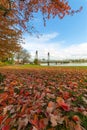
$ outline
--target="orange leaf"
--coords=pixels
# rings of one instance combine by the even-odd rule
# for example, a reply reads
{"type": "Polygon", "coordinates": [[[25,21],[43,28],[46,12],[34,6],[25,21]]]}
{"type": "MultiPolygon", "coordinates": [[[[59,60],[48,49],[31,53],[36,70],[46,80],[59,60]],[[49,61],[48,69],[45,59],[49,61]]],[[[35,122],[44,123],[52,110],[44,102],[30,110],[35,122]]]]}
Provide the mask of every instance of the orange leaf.
{"type": "Polygon", "coordinates": [[[21,110],[22,113],[24,113],[27,105],[25,104],[24,104],[21,110]]]}
{"type": "Polygon", "coordinates": [[[40,119],[39,123],[39,127],[41,130],[45,129],[44,119],[40,119]]]}
{"type": "Polygon", "coordinates": [[[55,106],[55,103],[51,101],[48,103],[47,110],[47,112],[50,113],[54,110],[55,106]]]}
{"type": "Polygon", "coordinates": [[[57,102],[60,107],[63,102],[64,104],[64,99],[60,97],[58,97],[56,101],[57,102]]]}
{"type": "Polygon", "coordinates": [[[31,123],[32,124],[36,126],[37,128],[38,126],[38,122],[39,124],[38,119],[38,115],[36,113],[34,116],[34,119],[30,121],[31,123]]]}
{"type": "Polygon", "coordinates": [[[3,93],[2,95],[1,93],[1,98],[4,100],[6,100],[8,96],[8,94],[7,93],[3,93]]]}
{"type": "Polygon", "coordinates": [[[75,121],[80,121],[79,117],[76,115],[75,115],[71,118],[75,121]]]}
{"type": "Polygon", "coordinates": [[[54,102],[50,101],[48,104],[48,107],[54,107],[54,102]]]}

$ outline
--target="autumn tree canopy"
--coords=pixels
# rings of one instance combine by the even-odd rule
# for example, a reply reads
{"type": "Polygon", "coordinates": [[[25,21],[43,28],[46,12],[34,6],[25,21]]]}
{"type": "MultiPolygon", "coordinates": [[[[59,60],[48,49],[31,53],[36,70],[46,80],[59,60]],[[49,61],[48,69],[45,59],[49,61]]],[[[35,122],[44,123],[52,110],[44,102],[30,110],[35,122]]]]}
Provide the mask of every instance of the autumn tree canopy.
{"type": "Polygon", "coordinates": [[[19,41],[21,40],[19,40],[21,37],[21,32],[20,31],[15,29],[12,27],[14,23],[15,22],[8,20],[10,19],[4,18],[1,14],[0,12],[0,60],[2,60],[6,58],[10,58],[13,53],[19,50],[20,46],[19,41]]]}
{"type": "Polygon", "coordinates": [[[3,14],[4,9],[5,10],[4,6],[0,3],[0,59],[1,61],[7,58],[10,58],[13,54],[13,53],[17,52],[20,48],[20,44],[19,44],[21,37],[21,31],[16,28],[15,27],[16,21],[14,21],[13,17],[12,19],[13,15],[9,15],[5,17],[3,14]]]}
{"type": "Polygon", "coordinates": [[[44,23],[44,24],[46,23],[46,19],[50,19],[50,17],[51,17],[55,18],[53,17],[57,16],[61,19],[62,18],[66,15],[68,15],[72,14],[81,10],[82,8],[78,9],[80,10],[74,11],[72,10],[69,4],[66,0],[0,0],[0,33],[0,55],[2,54],[3,56],[4,52],[3,51],[7,52],[7,53],[15,50],[19,47],[18,40],[20,37],[21,32],[25,30],[29,32],[30,33],[32,33],[32,26],[29,24],[32,18],[33,20],[34,16],[34,13],[37,13],[38,11],[42,12],[44,23]],[[28,28],[27,25],[27,21],[28,23],[28,28]]]}
{"type": "MultiPolygon", "coordinates": [[[[50,18],[52,15],[53,19],[55,16],[59,16],[57,17],[62,18],[66,15],[69,15],[79,11],[83,8],[81,7],[76,11],[72,10],[72,9],[68,3],[68,1],[64,0],[0,0],[0,11],[4,17],[9,17],[9,18],[14,20],[16,24],[20,24],[19,25],[27,30],[26,22],[28,22],[34,17],[34,13],[38,13],[36,12],[40,11],[42,12],[44,23],[45,21],[45,20],[50,18]]],[[[31,29],[29,28],[30,30],[27,31],[31,31],[32,27],[31,29]]]]}

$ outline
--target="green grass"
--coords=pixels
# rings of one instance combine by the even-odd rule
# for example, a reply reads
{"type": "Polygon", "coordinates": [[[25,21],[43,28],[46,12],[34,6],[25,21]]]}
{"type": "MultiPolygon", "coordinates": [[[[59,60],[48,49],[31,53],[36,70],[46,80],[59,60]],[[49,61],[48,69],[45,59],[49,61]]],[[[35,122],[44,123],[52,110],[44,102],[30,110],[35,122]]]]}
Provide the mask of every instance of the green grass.
{"type": "Polygon", "coordinates": [[[23,65],[5,65],[7,66],[3,65],[5,66],[0,66],[0,68],[6,68],[11,69],[9,68],[16,69],[23,69],[34,68],[38,67],[37,68],[41,66],[37,65],[34,65],[27,64],[23,65]]]}
{"type": "Polygon", "coordinates": [[[70,69],[68,68],[73,69],[87,69],[87,66],[43,66],[30,64],[26,64],[22,65],[8,65],[0,66],[0,68],[4,68],[11,69],[9,68],[14,69],[25,69],[36,68],[40,68],[38,69],[43,68],[55,68],[53,69],[57,68],[63,69],[62,68],[68,69],[66,68],[70,69]]]}

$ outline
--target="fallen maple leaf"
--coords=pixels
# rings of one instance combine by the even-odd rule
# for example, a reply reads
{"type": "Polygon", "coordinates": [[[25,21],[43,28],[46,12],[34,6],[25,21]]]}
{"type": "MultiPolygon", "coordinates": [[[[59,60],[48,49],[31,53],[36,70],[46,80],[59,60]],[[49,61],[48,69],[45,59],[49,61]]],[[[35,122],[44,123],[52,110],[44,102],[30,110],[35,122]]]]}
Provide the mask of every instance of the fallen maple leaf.
{"type": "Polygon", "coordinates": [[[48,103],[47,110],[47,112],[50,113],[55,109],[55,103],[51,101],[48,103]]]}
{"type": "Polygon", "coordinates": [[[22,130],[20,129],[25,126],[26,127],[28,123],[28,118],[22,118],[24,119],[20,118],[19,119],[19,123],[18,121],[19,125],[18,130],[22,130]]]}
{"type": "Polygon", "coordinates": [[[60,107],[63,102],[64,104],[64,99],[61,97],[57,97],[56,102],[57,102],[60,107]]]}
{"type": "Polygon", "coordinates": [[[34,116],[34,120],[33,118],[30,122],[31,124],[36,126],[37,128],[38,126],[38,115],[36,113],[34,116]]]}
{"type": "Polygon", "coordinates": [[[0,116],[0,124],[1,124],[4,118],[4,116],[0,116]]]}
{"type": "Polygon", "coordinates": [[[66,111],[70,111],[70,108],[68,104],[64,102],[64,99],[60,97],[58,97],[56,101],[57,101],[58,105],[64,109],[66,111]]]}
{"type": "Polygon", "coordinates": [[[32,130],[38,130],[34,125],[32,130]]]}
{"type": "Polygon", "coordinates": [[[39,122],[39,128],[42,130],[44,130],[46,126],[45,125],[44,119],[40,119],[39,122]]]}
{"type": "Polygon", "coordinates": [[[71,118],[75,121],[80,121],[80,118],[76,115],[75,115],[71,118]]]}
{"type": "Polygon", "coordinates": [[[58,116],[56,115],[50,114],[50,120],[52,124],[53,127],[57,126],[57,124],[58,116]]]}
{"type": "Polygon", "coordinates": [[[65,111],[70,111],[70,108],[68,104],[64,103],[62,103],[61,106],[65,111]]]}
{"type": "Polygon", "coordinates": [[[28,105],[24,104],[21,110],[22,113],[24,113],[27,106],[28,105]]]}
{"type": "Polygon", "coordinates": [[[63,96],[64,99],[68,99],[70,96],[69,92],[65,92],[64,91],[63,96]]]}
{"type": "Polygon", "coordinates": [[[4,130],[9,130],[11,128],[8,126],[9,125],[5,126],[1,129],[4,130]]]}
{"type": "Polygon", "coordinates": [[[8,98],[8,94],[6,93],[2,93],[0,96],[0,97],[3,101],[7,99],[8,98]]]}

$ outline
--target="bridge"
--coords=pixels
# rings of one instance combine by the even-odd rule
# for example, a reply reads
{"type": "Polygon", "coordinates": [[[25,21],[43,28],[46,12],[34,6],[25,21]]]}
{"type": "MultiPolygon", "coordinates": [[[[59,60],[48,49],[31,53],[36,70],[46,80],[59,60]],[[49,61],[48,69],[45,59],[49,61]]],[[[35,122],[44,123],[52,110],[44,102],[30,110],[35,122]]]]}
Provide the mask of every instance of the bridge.
{"type": "Polygon", "coordinates": [[[67,63],[71,63],[69,61],[65,61],[53,60],[48,60],[50,61],[46,60],[40,60],[39,63],[42,64],[48,64],[48,66],[53,63],[53,64],[57,65],[58,64],[67,63]]]}

